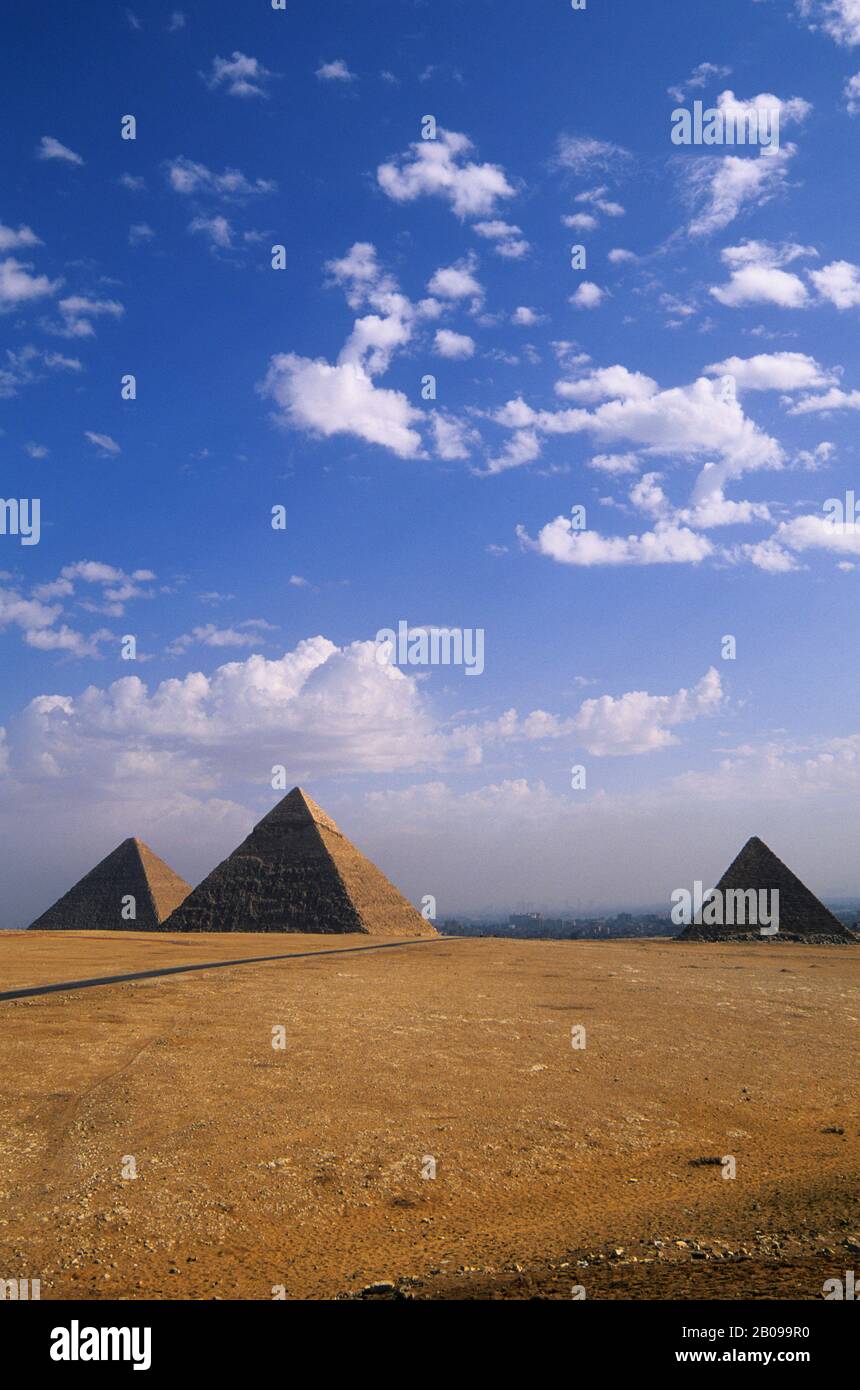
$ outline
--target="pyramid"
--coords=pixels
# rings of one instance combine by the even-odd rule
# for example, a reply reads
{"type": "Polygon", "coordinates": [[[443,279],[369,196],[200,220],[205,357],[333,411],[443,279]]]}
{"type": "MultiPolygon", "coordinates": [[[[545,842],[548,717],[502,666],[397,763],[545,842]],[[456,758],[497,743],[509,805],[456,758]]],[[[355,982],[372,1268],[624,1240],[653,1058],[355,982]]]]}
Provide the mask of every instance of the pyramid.
{"type": "Polygon", "coordinates": [[[30,925],[30,930],[154,930],[183,900],[191,891],[190,886],[174,872],[139,839],[127,838],[50,908],[30,925]],[[123,919],[123,899],[129,896],[135,899],[135,920],[123,919]]]}
{"type": "Polygon", "coordinates": [[[352,844],[333,821],[301,788],[295,787],[254,828],[248,837],[192,891],[161,928],[166,931],[236,931],[326,933],[359,933],[390,936],[436,936],[435,929],[352,844]]]}
{"type": "Polygon", "coordinates": [[[757,925],[705,925],[700,920],[690,923],[680,935],[679,940],[717,941],[731,939],[787,940],[839,942],[854,942],[860,939],[825,907],[822,903],[770,849],[759,837],[750,838],[719,881],[716,889],[723,893],[729,890],[778,890],[779,932],[763,938],[757,925]]]}

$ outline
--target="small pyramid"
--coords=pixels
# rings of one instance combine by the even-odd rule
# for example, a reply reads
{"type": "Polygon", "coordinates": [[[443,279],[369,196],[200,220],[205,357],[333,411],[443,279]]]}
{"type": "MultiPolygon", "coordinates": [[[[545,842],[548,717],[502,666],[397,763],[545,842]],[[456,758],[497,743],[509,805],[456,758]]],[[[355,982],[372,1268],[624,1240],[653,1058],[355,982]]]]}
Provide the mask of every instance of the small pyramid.
{"type": "Polygon", "coordinates": [[[300,787],[293,788],[254,828],[248,837],[192,891],[161,928],[167,931],[347,933],[394,936],[436,936],[435,929],[342,833],[336,824],[300,787]]]}
{"type": "Polygon", "coordinates": [[[30,930],[155,930],[191,891],[190,885],[177,875],[139,839],[127,838],[50,908],[30,925],[30,930]],[[124,902],[128,897],[134,897],[135,915],[133,921],[123,918],[124,902]]]}
{"type": "MultiPolygon", "coordinates": [[[[858,940],[854,933],[829,911],[824,905],[770,849],[760,838],[755,836],[749,839],[717,884],[717,891],[778,890],[779,931],[765,940],[837,941],[853,942],[858,940]]],[[[678,940],[716,941],[761,936],[756,925],[706,925],[700,921],[694,921],[685,928],[678,940]]]]}

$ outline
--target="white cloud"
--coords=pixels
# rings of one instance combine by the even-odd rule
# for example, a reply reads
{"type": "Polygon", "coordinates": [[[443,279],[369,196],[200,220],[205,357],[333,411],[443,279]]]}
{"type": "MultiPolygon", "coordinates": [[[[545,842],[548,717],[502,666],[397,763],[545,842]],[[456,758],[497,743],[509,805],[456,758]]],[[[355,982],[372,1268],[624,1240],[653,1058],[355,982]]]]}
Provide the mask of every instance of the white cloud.
{"type": "Polygon", "coordinates": [[[145,223],[138,223],[130,225],[129,234],[129,244],[133,246],[144,244],[155,237],[155,232],[149,224],[145,223]]]}
{"type": "Polygon", "coordinates": [[[58,353],[46,353],[31,345],[26,345],[16,352],[6,348],[6,365],[0,367],[0,398],[10,398],[16,395],[21,387],[40,380],[40,369],[82,371],[82,365],[78,359],[67,358],[58,353]]]}
{"type": "Polygon", "coordinates": [[[62,337],[77,338],[94,336],[94,330],[91,320],[95,317],[105,316],[116,319],[120,318],[124,312],[124,307],[120,302],[113,300],[94,300],[86,296],[74,295],[60,300],[58,306],[63,319],[62,326],[50,326],[50,331],[62,337]]]}
{"type": "Polygon", "coordinates": [[[471,297],[478,302],[483,298],[483,288],[474,276],[476,265],[474,258],[468,257],[453,265],[436,269],[427,286],[429,293],[442,299],[453,300],[471,297]]]}
{"type": "Polygon", "coordinates": [[[799,516],[778,526],[773,538],[776,543],[797,552],[820,549],[834,553],[860,557],[860,528],[851,523],[839,524],[823,514],[817,514],[799,516]]]}
{"type": "Polygon", "coordinates": [[[610,367],[591,369],[575,381],[561,380],[556,383],[555,391],[561,397],[587,403],[610,399],[630,400],[635,399],[643,400],[656,395],[659,389],[657,382],[640,372],[633,372],[619,364],[610,367]]]}
{"type": "Polygon", "coordinates": [[[399,160],[384,162],[377,170],[378,184],[388,196],[398,202],[411,202],[423,196],[441,197],[448,201],[457,217],[492,217],[499,201],[514,196],[514,191],[501,167],[490,164],[479,164],[468,158],[473,144],[465,135],[440,129],[436,140],[414,142],[399,160]]]}
{"type": "Polygon", "coordinates": [[[846,80],[843,90],[848,114],[853,116],[860,113],[860,72],[846,80]]]}
{"type": "Polygon", "coordinates": [[[234,51],[230,59],[226,59],[216,56],[213,60],[211,73],[206,84],[213,90],[222,85],[231,96],[243,98],[267,95],[266,84],[273,75],[256,58],[246,55],[239,51],[234,51]]]}
{"type": "Polygon", "coordinates": [[[409,458],[417,456],[421,448],[421,436],[415,427],[422,418],[422,412],[414,408],[402,392],[377,387],[360,363],[343,362],[334,366],[322,359],[313,360],[292,354],[274,354],[261,389],[262,394],[274,400],[279,408],[278,422],[309,431],[322,437],[349,434],[389,449],[400,457],[409,458]]]}
{"type": "Polygon", "coordinates": [[[730,75],[732,70],[727,67],[713,64],[709,62],[704,62],[699,64],[682,84],[668,88],[668,94],[679,104],[685,100],[687,90],[699,89],[705,86],[711,78],[718,80],[730,75]]]}
{"type": "Polygon", "coordinates": [[[797,7],[801,16],[811,18],[819,22],[822,29],[839,44],[846,47],[853,47],[860,44],[860,0],[797,0],[797,7]]]}
{"type": "Polygon", "coordinates": [[[860,268],[849,262],[841,260],[833,262],[819,270],[810,271],[810,277],[820,295],[842,310],[860,305],[860,268]]]}
{"type": "Polygon", "coordinates": [[[23,263],[12,257],[8,257],[0,262],[0,312],[6,312],[28,302],[51,295],[58,289],[60,282],[50,280],[46,275],[31,275],[32,263],[23,263]]]}
{"type": "Polygon", "coordinates": [[[355,75],[350,70],[344,59],[337,59],[330,62],[323,63],[316,71],[315,75],[319,80],[343,82],[349,83],[356,80],[355,75]]]}
{"type": "Polygon", "coordinates": [[[559,167],[569,170],[578,175],[583,175],[598,170],[611,170],[626,165],[630,158],[628,151],[612,143],[593,138],[562,134],[557,140],[556,162],[559,167]]]}
{"type": "Polygon", "coordinates": [[[853,390],[849,392],[835,387],[820,395],[804,397],[792,404],[788,413],[792,415],[799,415],[844,409],[860,409],[860,390],[853,390]]]}
{"type": "Polygon", "coordinates": [[[446,329],[440,329],[435,333],[434,346],[436,353],[443,357],[451,359],[464,359],[471,358],[475,351],[475,341],[469,336],[446,329]]]}
{"type": "Polygon", "coordinates": [[[738,390],[758,391],[775,390],[787,392],[824,387],[834,384],[838,379],[838,374],[824,368],[813,358],[804,353],[783,351],[770,354],[759,354],[747,359],[733,356],[705,367],[704,371],[707,375],[720,377],[729,375],[735,379],[738,390]]]}
{"type": "MultiPolygon", "coordinates": [[[[538,432],[553,437],[590,431],[603,444],[616,444],[623,441],[656,454],[688,460],[704,455],[721,459],[718,468],[708,476],[708,490],[721,485],[725,479],[753,469],[781,467],[784,461],[782,448],[745,415],[737,399],[725,397],[718,384],[704,377],[687,386],[606,401],[593,411],[578,408],[555,411],[536,411],[520,398],[509,402],[493,416],[499,425],[537,437],[538,432]]],[[[629,391],[638,374],[620,375],[617,389],[629,391]]],[[[604,389],[608,379],[597,374],[595,389],[604,389]]],[[[640,391],[647,391],[648,378],[643,378],[640,391]]]]}
{"type": "Polygon", "coordinates": [[[477,430],[466,422],[449,413],[439,411],[435,411],[431,421],[435,450],[438,457],[447,461],[463,460],[469,458],[474,447],[480,444],[480,436],[477,430]]]}
{"type": "Polygon", "coordinates": [[[375,642],[357,642],[342,648],[320,636],[300,641],[295,649],[272,661],[257,653],[219,667],[209,677],[198,671],[164,681],[151,692],[138,676],[127,676],[102,689],[91,685],[79,696],[40,697],[30,703],[18,727],[18,747],[12,746],[12,761],[51,768],[51,781],[74,768],[80,780],[102,776],[111,781],[131,750],[146,750],[157,756],[181,747],[180,764],[208,764],[207,777],[213,781],[229,770],[244,780],[257,780],[260,765],[283,760],[284,740],[288,740],[290,763],[297,773],[393,771],[446,760],[449,742],[439,736],[418,682],[393,666],[378,662],[375,642]]]}
{"type": "Polygon", "coordinates": [[[41,245],[41,240],[28,226],[20,225],[17,230],[0,223],[0,253],[23,247],[41,245]]]}
{"type": "Polygon", "coordinates": [[[239,170],[227,168],[219,175],[202,164],[191,160],[182,155],[166,164],[168,181],[174,191],[184,196],[209,194],[228,200],[241,200],[250,196],[270,194],[278,187],[274,181],[258,179],[251,181],[239,170]]]}
{"type": "Polygon", "coordinates": [[[114,439],[108,435],[86,431],[84,433],[86,439],[97,448],[104,455],[115,456],[121,452],[120,447],[114,439]]]}
{"type": "Polygon", "coordinates": [[[603,301],[606,296],[606,291],[592,281],[583,280],[573,295],[569,297],[569,302],[577,309],[591,310],[597,308],[603,301]]]}
{"type": "Polygon", "coordinates": [[[809,303],[808,291],[802,280],[794,273],[785,271],[781,267],[803,257],[816,256],[814,248],[788,243],[778,246],[758,241],[748,241],[737,246],[725,248],[721,254],[722,261],[732,269],[730,280],[722,286],[711,287],[710,294],[726,307],[736,308],[755,303],[770,303],[783,308],[805,308],[809,303]]]}
{"type": "Polygon", "coordinates": [[[484,238],[493,241],[496,254],[503,258],[517,260],[526,256],[531,248],[529,242],[524,238],[520,227],[497,219],[473,224],[473,231],[484,238]]]}
{"type": "Polygon", "coordinates": [[[529,328],[534,327],[545,321],[546,316],[541,314],[534,309],[528,306],[518,306],[511,317],[511,322],[516,326],[529,328]]]}
{"type": "Polygon", "coordinates": [[[232,228],[227,218],[220,214],[211,217],[199,216],[194,218],[189,225],[189,232],[204,234],[209,240],[213,249],[230,249],[232,245],[232,228]]]}
{"type": "Polygon", "coordinates": [[[608,696],[587,700],[582,706],[574,724],[574,732],[588,752],[595,756],[606,756],[650,753],[677,744],[679,740],[672,730],[681,724],[718,713],[725,702],[720,677],[713,666],[691,690],[683,688],[672,696],[655,696],[642,691],[629,692],[617,698],[608,696]]]}
{"type": "Polygon", "coordinates": [[[613,476],[629,475],[638,472],[640,465],[638,454],[628,452],[621,454],[601,454],[593,456],[588,462],[587,466],[597,471],[603,472],[613,476]]]}
{"type": "Polygon", "coordinates": [[[516,530],[523,545],[561,564],[580,567],[609,566],[635,566],[659,564],[697,564],[714,552],[711,542],[686,527],[679,527],[669,522],[658,522],[654,529],[638,535],[607,537],[595,531],[577,529],[568,516],[560,515],[540,529],[536,539],[532,540],[522,526],[516,530]]]}
{"type": "Polygon", "coordinates": [[[58,160],[80,166],[85,162],[79,155],[53,137],[49,136],[43,136],[37,149],[37,158],[44,160],[58,160]]]}
{"type": "Polygon", "coordinates": [[[762,206],[784,187],[789,163],[796,151],[795,145],[788,145],[778,149],[762,150],[756,158],[731,155],[720,156],[706,155],[685,163],[686,193],[695,210],[687,229],[691,236],[707,236],[727,226],[746,208],[762,206]]]}
{"type": "Polygon", "coordinates": [[[744,119],[753,114],[760,118],[764,116],[774,120],[778,114],[779,130],[790,124],[802,124],[812,111],[812,105],[803,98],[795,97],[784,100],[771,93],[762,93],[746,100],[737,98],[732,90],[726,90],[717,97],[717,108],[723,115],[730,128],[745,131],[744,119]]]}
{"type": "Polygon", "coordinates": [[[261,620],[248,620],[236,627],[220,628],[214,624],[210,624],[194,627],[190,633],[184,634],[172,641],[167,648],[169,654],[180,655],[196,644],[214,648],[241,647],[250,647],[259,646],[261,641],[258,628],[268,629],[271,625],[261,620]]]}
{"type": "Polygon", "coordinates": [[[608,259],[611,264],[625,264],[636,263],[639,259],[636,254],[622,248],[614,248],[608,252],[608,259]]]}
{"type": "Polygon", "coordinates": [[[564,226],[572,230],[583,232],[589,232],[595,230],[599,224],[598,220],[593,214],[582,212],[563,216],[561,220],[564,226]]]}
{"type": "Polygon", "coordinates": [[[578,203],[585,203],[595,207],[606,216],[617,217],[625,215],[625,208],[617,202],[606,197],[608,190],[604,184],[581,192],[575,196],[578,203]]]}

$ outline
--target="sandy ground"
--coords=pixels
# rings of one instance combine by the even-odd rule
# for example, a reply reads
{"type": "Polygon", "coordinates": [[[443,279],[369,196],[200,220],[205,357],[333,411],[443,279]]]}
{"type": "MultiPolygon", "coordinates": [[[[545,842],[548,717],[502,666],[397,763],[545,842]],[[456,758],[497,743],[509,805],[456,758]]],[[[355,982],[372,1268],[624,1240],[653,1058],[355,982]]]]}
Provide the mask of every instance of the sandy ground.
{"type": "Polygon", "coordinates": [[[570,1297],[575,1284],[590,1298],[821,1297],[823,1280],[857,1268],[860,1257],[860,996],[860,948],[445,939],[367,952],[368,938],[93,933],[0,934],[0,990],[176,965],[305,950],[311,956],[0,1002],[0,1278],[42,1278],[42,1298],[271,1298],[279,1285],[288,1297],[570,1297]],[[571,1028],[586,1027],[585,1050],[571,1047],[571,1028]],[[737,1165],[733,1180],[713,1161],[730,1155],[737,1165]],[[272,1048],[273,1028],[285,1029],[285,1049],[272,1048]]]}

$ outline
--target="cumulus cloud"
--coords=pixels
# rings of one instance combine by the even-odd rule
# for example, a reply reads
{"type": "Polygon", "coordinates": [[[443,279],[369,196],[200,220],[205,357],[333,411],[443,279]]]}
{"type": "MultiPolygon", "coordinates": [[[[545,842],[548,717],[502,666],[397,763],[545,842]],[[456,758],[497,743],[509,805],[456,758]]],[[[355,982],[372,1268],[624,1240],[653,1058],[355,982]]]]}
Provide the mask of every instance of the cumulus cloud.
{"type": "Polygon", "coordinates": [[[211,90],[222,87],[232,96],[243,98],[256,97],[263,97],[267,95],[267,84],[273,75],[256,58],[246,55],[239,51],[234,51],[230,58],[226,59],[216,56],[213,60],[211,72],[206,80],[211,90]]]}
{"type": "Polygon", "coordinates": [[[385,447],[401,457],[416,457],[421,451],[421,436],[416,425],[425,417],[402,392],[377,386],[373,378],[387,371],[392,354],[410,341],[416,316],[414,305],[398,290],[395,280],[380,268],[373,244],[356,242],[344,258],[327,263],[327,271],[345,289],[349,304],[357,310],[367,306],[375,311],[358,317],[335,365],[321,358],[313,360],[291,353],[276,354],[270,361],[268,371],[258,390],[277,404],[276,422],[326,437],[345,433],[385,447]]]}
{"type": "MultiPolygon", "coordinates": [[[[784,460],[781,446],[746,416],[736,397],[723,393],[718,383],[703,377],[688,386],[652,391],[650,379],[617,367],[604,372],[617,374],[614,389],[622,394],[597,406],[593,411],[577,408],[555,411],[536,411],[520,398],[508,402],[494,417],[497,423],[515,431],[554,436],[591,432],[602,444],[628,443],[652,453],[686,460],[715,455],[720,461],[718,469],[709,479],[709,488],[748,470],[781,467],[784,460]]],[[[591,394],[608,389],[612,377],[598,371],[585,378],[585,390],[591,394]]]]}
{"type": "Polygon", "coordinates": [[[589,310],[597,308],[604,301],[607,291],[591,281],[584,280],[573,295],[569,297],[569,302],[577,309],[589,310]]]}
{"type": "Polygon", "coordinates": [[[519,226],[497,219],[473,224],[473,231],[480,236],[493,242],[496,254],[505,259],[519,260],[526,256],[531,248],[529,243],[523,236],[519,226]]]}
{"type": "Polygon", "coordinates": [[[427,288],[431,295],[447,300],[455,300],[471,298],[478,303],[483,299],[483,289],[474,274],[477,263],[473,257],[467,257],[453,265],[437,269],[428,283],[427,288]]]}
{"type": "Polygon", "coordinates": [[[841,311],[860,305],[860,268],[849,262],[841,260],[833,262],[819,270],[810,271],[810,277],[821,296],[841,311]]]}
{"type": "Polygon", "coordinates": [[[53,294],[58,289],[60,282],[50,280],[46,275],[31,275],[32,263],[19,261],[14,257],[6,257],[0,264],[0,312],[8,312],[24,304],[53,294]]]}
{"type": "Polygon", "coordinates": [[[796,0],[798,11],[802,16],[813,20],[812,28],[819,26],[837,43],[846,47],[854,47],[860,44],[860,0],[796,0]]]}
{"type": "Polygon", "coordinates": [[[41,239],[27,226],[20,225],[17,230],[0,223],[0,253],[23,247],[42,245],[41,239]]]}
{"type": "Polygon", "coordinates": [[[43,136],[37,149],[37,157],[41,160],[57,160],[79,166],[84,164],[83,158],[52,136],[43,136]]]}
{"type": "Polygon", "coordinates": [[[199,216],[194,218],[189,225],[189,232],[206,236],[210,243],[213,250],[233,248],[233,233],[231,225],[227,218],[220,214],[211,217],[199,216]]]}
{"type": "Polygon", "coordinates": [[[560,397],[586,403],[610,399],[630,400],[635,399],[643,400],[656,395],[659,389],[656,381],[642,373],[631,371],[619,364],[606,368],[590,369],[575,380],[561,380],[556,383],[555,390],[560,397]]]}
{"type": "Polygon", "coordinates": [[[600,756],[654,752],[679,743],[678,737],[671,731],[679,725],[704,716],[712,716],[720,710],[724,701],[720,677],[715,668],[711,668],[691,690],[683,688],[672,696],[656,696],[640,691],[629,692],[618,698],[608,696],[587,700],[581,708],[574,725],[575,733],[590,754],[600,756]]]}
{"type": "Polygon", "coordinates": [[[530,306],[518,306],[515,310],[511,317],[511,322],[516,326],[529,328],[537,326],[545,320],[546,316],[541,314],[530,306]]]}
{"type": "Polygon", "coordinates": [[[796,146],[787,145],[778,149],[762,150],[757,157],[721,156],[702,156],[686,163],[684,191],[694,210],[686,231],[693,237],[708,236],[726,227],[744,210],[763,205],[785,186],[790,161],[796,152],[796,146]]]}
{"type": "Polygon", "coordinates": [[[324,437],[347,434],[384,447],[404,458],[416,457],[421,447],[421,437],[416,427],[422,415],[402,392],[376,386],[363,365],[353,362],[341,362],[334,366],[323,359],[311,360],[291,353],[273,355],[261,389],[262,394],[274,400],[279,412],[276,418],[279,422],[324,437]]]}
{"type": "Polygon", "coordinates": [[[698,564],[714,552],[710,540],[685,527],[680,527],[671,522],[658,522],[654,529],[637,535],[619,536],[606,536],[591,530],[578,529],[570,517],[561,515],[543,526],[533,541],[523,526],[518,526],[517,533],[523,546],[564,565],[582,567],[607,566],[635,566],[659,564],[698,564]]]}
{"type": "Polygon", "coordinates": [[[480,164],[469,158],[473,145],[466,135],[440,129],[436,140],[421,140],[412,144],[406,154],[380,165],[377,171],[378,184],[387,196],[398,202],[412,202],[424,196],[441,197],[449,203],[457,217],[489,218],[493,216],[500,201],[514,196],[515,191],[501,167],[487,163],[480,164]]]}
{"type": "Polygon", "coordinates": [[[209,195],[228,201],[240,201],[250,197],[268,194],[276,190],[277,185],[274,181],[261,179],[249,180],[240,170],[227,168],[219,175],[200,163],[179,155],[176,159],[167,162],[166,171],[169,184],[173,191],[184,196],[195,195],[209,195]]]}
{"type": "Polygon", "coordinates": [[[436,332],[434,340],[434,348],[437,354],[443,357],[451,359],[467,359],[475,355],[475,341],[469,336],[446,329],[441,329],[436,332]]]}
{"type": "Polygon", "coordinates": [[[447,461],[463,460],[470,457],[474,447],[481,443],[480,435],[474,426],[448,412],[434,411],[431,423],[436,456],[447,461]]]}
{"type": "Polygon", "coordinates": [[[711,287],[710,294],[726,307],[737,308],[757,303],[769,303],[781,308],[805,308],[811,302],[806,286],[797,275],[781,268],[801,258],[816,256],[816,249],[792,243],[776,245],[759,241],[747,241],[737,246],[725,248],[721,254],[722,261],[732,270],[729,281],[724,285],[711,287]]]}
{"type": "Polygon", "coordinates": [[[860,409],[860,391],[854,390],[847,392],[840,388],[834,387],[820,395],[804,397],[792,404],[788,413],[794,415],[800,415],[846,409],[860,409]]]}
{"type": "Polygon", "coordinates": [[[579,232],[588,232],[593,231],[599,226],[599,221],[597,217],[590,213],[582,212],[566,215],[561,219],[564,226],[572,230],[579,232]]]}
{"type": "Polygon", "coordinates": [[[316,71],[315,75],[319,80],[350,83],[356,80],[355,75],[350,70],[345,60],[337,59],[332,61],[323,63],[316,71]]]}
{"type": "Polygon", "coordinates": [[[49,331],[59,336],[69,338],[82,338],[94,336],[95,330],[91,320],[98,317],[119,318],[124,314],[124,306],[117,300],[96,300],[88,296],[72,295],[60,300],[58,305],[62,318],[61,324],[47,324],[49,331]]]}
{"type": "Polygon", "coordinates": [[[839,374],[824,368],[813,358],[804,353],[783,351],[769,354],[759,354],[749,358],[732,356],[703,368],[707,375],[721,377],[729,375],[734,378],[738,390],[755,391],[777,390],[787,392],[830,386],[836,382],[839,374]]]}

